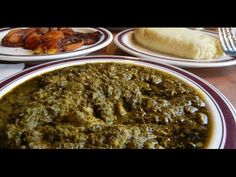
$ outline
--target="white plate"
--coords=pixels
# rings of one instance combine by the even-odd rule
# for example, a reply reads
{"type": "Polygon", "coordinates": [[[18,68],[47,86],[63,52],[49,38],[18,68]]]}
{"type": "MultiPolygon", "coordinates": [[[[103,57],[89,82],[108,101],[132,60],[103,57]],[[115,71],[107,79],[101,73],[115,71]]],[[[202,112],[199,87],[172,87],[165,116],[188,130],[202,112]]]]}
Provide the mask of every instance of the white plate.
{"type": "MultiPolygon", "coordinates": [[[[225,55],[217,59],[207,60],[199,60],[187,59],[173,56],[166,54],[160,53],[155,51],[149,50],[143,47],[138,45],[132,40],[132,36],[134,29],[127,29],[117,34],[114,40],[115,43],[119,48],[132,55],[144,58],[147,60],[152,61],[158,61],[163,62],[174,65],[187,68],[192,67],[192,68],[215,67],[222,67],[234,65],[236,64],[236,58],[235,58],[225,55]]],[[[218,37],[217,33],[208,31],[209,30],[200,30],[206,34],[216,37],[218,37]]]]}
{"type": "Polygon", "coordinates": [[[0,98],[11,90],[16,87],[22,83],[35,77],[42,74],[58,69],[64,68],[64,67],[80,65],[88,63],[105,62],[128,63],[149,67],[153,68],[160,71],[165,72],[179,79],[197,89],[200,94],[204,96],[206,104],[208,109],[212,114],[212,123],[211,140],[206,148],[215,149],[236,149],[236,113],[234,108],[228,100],[215,88],[207,82],[195,75],[182,69],[169,65],[158,62],[148,61],[143,58],[139,58],[120,56],[85,56],[78,58],[70,59],[66,59],[45,63],[27,69],[22,71],[0,82],[0,98]]]}
{"type": "MultiPolygon", "coordinates": [[[[28,62],[43,61],[59,59],[73,57],[82,56],[101,49],[105,47],[111,43],[113,39],[113,35],[107,30],[103,28],[71,28],[75,31],[80,32],[91,32],[100,31],[102,34],[101,39],[96,43],[92,45],[89,45],[83,46],[74,51],[56,54],[48,55],[34,55],[32,51],[30,50],[25,49],[21,47],[17,48],[11,47],[5,47],[1,45],[0,46],[0,60],[7,61],[28,62]]],[[[0,42],[4,36],[12,29],[8,29],[4,30],[0,30],[0,42]]]]}

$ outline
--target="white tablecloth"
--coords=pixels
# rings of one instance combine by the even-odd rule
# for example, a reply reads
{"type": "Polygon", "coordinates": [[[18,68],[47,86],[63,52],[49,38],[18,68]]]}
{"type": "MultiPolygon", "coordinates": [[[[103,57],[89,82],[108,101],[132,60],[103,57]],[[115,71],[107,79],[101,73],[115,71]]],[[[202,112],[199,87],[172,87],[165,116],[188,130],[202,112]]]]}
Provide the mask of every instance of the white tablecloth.
{"type": "Polygon", "coordinates": [[[6,78],[7,77],[12,75],[23,70],[25,66],[23,63],[21,64],[0,64],[0,81],[6,78]]]}

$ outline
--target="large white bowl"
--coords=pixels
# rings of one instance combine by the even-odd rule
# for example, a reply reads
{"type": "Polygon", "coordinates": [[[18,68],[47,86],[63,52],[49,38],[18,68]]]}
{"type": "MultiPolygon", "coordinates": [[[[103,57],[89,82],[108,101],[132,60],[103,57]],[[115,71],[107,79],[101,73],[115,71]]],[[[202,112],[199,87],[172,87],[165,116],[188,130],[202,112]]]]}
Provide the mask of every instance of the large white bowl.
{"type": "Polygon", "coordinates": [[[207,109],[211,112],[212,116],[212,129],[209,141],[206,148],[211,149],[220,149],[224,148],[228,149],[232,148],[236,148],[236,115],[235,110],[226,98],[216,89],[208,83],[195,75],[188,72],[182,69],[169,65],[156,62],[147,61],[140,58],[127,57],[121,56],[89,56],[85,57],[81,57],[76,59],[68,59],[60,60],[52,62],[45,63],[25,70],[14,75],[0,82],[0,98],[14,88],[20,84],[34,77],[42,74],[48,72],[70,66],[81,65],[81,64],[103,62],[130,63],[137,65],[153,68],[160,71],[165,72],[183,81],[196,89],[205,99],[207,109]]]}

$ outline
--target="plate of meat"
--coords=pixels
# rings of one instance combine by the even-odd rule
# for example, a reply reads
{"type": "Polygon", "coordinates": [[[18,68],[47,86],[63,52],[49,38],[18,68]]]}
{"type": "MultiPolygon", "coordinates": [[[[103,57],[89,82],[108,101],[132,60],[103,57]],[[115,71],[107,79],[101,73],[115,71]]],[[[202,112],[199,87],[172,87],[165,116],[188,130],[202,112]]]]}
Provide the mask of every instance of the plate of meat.
{"type": "Polygon", "coordinates": [[[107,30],[103,28],[33,28],[25,27],[23,28],[13,28],[0,30],[0,39],[1,43],[0,48],[0,60],[5,61],[23,62],[44,61],[81,56],[101,49],[105,47],[112,41],[113,37],[111,33],[107,30]]]}

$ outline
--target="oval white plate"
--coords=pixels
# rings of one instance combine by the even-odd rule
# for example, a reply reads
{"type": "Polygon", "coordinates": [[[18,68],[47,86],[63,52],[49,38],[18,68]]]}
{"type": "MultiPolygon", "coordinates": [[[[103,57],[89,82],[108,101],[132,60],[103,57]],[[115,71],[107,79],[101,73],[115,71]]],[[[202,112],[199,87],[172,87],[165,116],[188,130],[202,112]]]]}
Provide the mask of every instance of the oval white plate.
{"type": "MultiPolygon", "coordinates": [[[[113,39],[113,35],[107,30],[103,28],[71,28],[75,31],[82,32],[91,32],[100,31],[102,34],[101,39],[96,43],[92,45],[85,45],[81,47],[76,50],[70,52],[66,52],[57,54],[47,55],[34,55],[32,51],[30,50],[25,49],[21,47],[17,48],[11,47],[5,47],[1,45],[0,46],[0,60],[7,61],[28,62],[33,61],[31,62],[39,61],[43,61],[59,59],[73,57],[82,56],[101,49],[105,47],[111,43],[113,39]]],[[[1,30],[0,33],[0,42],[4,36],[12,29],[8,29],[6,30],[1,30]]]]}
{"type": "MultiPolygon", "coordinates": [[[[114,40],[115,43],[119,48],[132,55],[140,57],[145,58],[145,60],[154,61],[158,61],[163,62],[174,65],[187,68],[192,67],[192,68],[215,67],[222,67],[234,65],[236,64],[236,58],[235,58],[225,55],[217,59],[207,60],[196,60],[181,58],[165,54],[150,50],[138,45],[132,40],[132,36],[134,29],[127,29],[117,34],[114,40]]],[[[218,37],[216,33],[205,30],[200,30],[206,34],[216,37],[218,37]]]]}
{"type": "Polygon", "coordinates": [[[232,149],[236,148],[236,114],[235,110],[228,100],[215,88],[205,81],[197,76],[186,71],[182,69],[169,65],[157,62],[149,61],[139,58],[119,56],[85,56],[79,58],[69,59],[65,59],[46,63],[29,68],[10,77],[0,82],[0,98],[5,94],[15,87],[29,79],[47,72],[66,67],[71,66],[79,65],[87,63],[106,62],[133,63],[134,64],[149,67],[168,73],[176,77],[189,84],[200,92],[204,96],[207,107],[212,113],[213,117],[212,123],[213,129],[212,133],[211,140],[207,148],[218,149],[224,148],[227,149],[232,149]]]}

